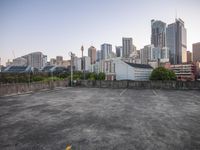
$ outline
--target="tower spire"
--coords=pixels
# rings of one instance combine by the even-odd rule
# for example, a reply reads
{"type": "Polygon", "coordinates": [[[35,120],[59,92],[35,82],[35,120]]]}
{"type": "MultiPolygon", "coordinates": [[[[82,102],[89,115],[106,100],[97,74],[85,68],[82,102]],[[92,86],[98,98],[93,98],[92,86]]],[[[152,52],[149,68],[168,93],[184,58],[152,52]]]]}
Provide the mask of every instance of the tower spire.
{"type": "Polygon", "coordinates": [[[82,44],[81,48],[82,54],[82,58],[83,56],[83,54],[84,48],[82,44]]]}

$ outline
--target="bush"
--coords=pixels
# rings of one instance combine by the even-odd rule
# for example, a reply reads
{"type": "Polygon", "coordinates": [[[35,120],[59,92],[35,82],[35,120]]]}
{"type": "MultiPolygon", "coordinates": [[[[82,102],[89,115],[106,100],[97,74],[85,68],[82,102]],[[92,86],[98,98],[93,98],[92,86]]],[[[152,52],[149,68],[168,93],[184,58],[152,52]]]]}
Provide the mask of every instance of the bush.
{"type": "Polygon", "coordinates": [[[155,69],[154,69],[151,74],[150,79],[151,80],[176,80],[176,76],[175,73],[171,70],[169,70],[163,67],[159,67],[155,69]]]}
{"type": "Polygon", "coordinates": [[[33,82],[36,82],[44,80],[45,79],[41,76],[33,76],[32,79],[33,82]]]}

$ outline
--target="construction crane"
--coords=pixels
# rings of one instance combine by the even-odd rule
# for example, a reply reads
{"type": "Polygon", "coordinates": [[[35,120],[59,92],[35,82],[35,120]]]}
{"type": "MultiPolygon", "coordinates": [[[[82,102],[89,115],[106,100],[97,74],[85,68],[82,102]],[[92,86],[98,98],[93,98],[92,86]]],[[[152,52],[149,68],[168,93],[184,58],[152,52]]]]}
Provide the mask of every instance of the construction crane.
{"type": "Polygon", "coordinates": [[[14,58],[15,60],[15,54],[13,49],[12,52],[14,58]]]}

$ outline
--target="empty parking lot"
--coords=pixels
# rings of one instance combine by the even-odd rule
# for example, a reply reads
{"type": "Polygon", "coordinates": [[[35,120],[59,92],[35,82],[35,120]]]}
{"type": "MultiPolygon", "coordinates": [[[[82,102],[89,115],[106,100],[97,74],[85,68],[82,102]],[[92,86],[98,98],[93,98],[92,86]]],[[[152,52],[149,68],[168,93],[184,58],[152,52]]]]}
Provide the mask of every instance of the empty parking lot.
{"type": "Polygon", "coordinates": [[[200,91],[196,91],[156,90],[147,90],[88,88],[59,88],[54,90],[13,96],[1,97],[0,100],[0,150],[27,150],[31,149],[40,150],[64,150],[67,144],[72,144],[72,150],[92,150],[96,149],[117,150],[200,150],[200,91]]]}

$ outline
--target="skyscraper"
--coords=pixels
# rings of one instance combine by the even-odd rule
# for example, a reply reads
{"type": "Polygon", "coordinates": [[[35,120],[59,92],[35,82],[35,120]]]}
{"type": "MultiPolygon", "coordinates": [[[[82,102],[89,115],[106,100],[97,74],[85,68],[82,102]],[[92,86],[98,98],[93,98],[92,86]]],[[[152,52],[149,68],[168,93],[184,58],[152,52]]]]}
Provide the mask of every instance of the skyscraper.
{"type": "Polygon", "coordinates": [[[194,62],[199,61],[200,61],[200,42],[196,43],[194,43],[193,46],[193,60],[194,62]]]}
{"type": "Polygon", "coordinates": [[[88,48],[88,56],[89,56],[91,60],[90,59],[91,64],[95,64],[96,60],[96,48],[93,46],[92,46],[88,48]]]}
{"type": "Polygon", "coordinates": [[[112,45],[110,44],[105,43],[101,45],[101,59],[108,59],[109,58],[109,54],[112,52],[112,45]]]}
{"type": "Polygon", "coordinates": [[[123,50],[122,46],[117,46],[115,47],[116,49],[116,57],[122,57],[122,48],[123,50]]]}
{"type": "Polygon", "coordinates": [[[122,43],[123,47],[122,52],[123,50],[122,56],[127,58],[128,57],[129,57],[133,50],[133,43],[132,38],[122,38],[122,43]]]}
{"type": "Polygon", "coordinates": [[[11,65],[18,66],[27,66],[27,59],[21,57],[17,57],[19,58],[13,59],[13,64],[11,65]]]}
{"type": "MultiPolygon", "coordinates": [[[[187,51],[187,63],[191,63],[192,61],[192,53],[189,51],[187,51]]],[[[200,51],[199,50],[199,52],[200,52],[200,51]]]]}
{"type": "Polygon", "coordinates": [[[166,43],[166,23],[163,22],[159,20],[151,20],[151,44],[155,46],[153,47],[157,47],[161,48],[165,47],[166,43]]]}
{"type": "Polygon", "coordinates": [[[47,56],[42,54],[41,52],[34,52],[29,54],[21,57],[25,58],[27,61],[27,65],[32,66],[30,67],[34,67],[40,69],[46,65],[47,61],[47,56]]]}
{"type": "Polygon", "coordinates": [[[170,57],[170,63],[175,64],[179,64],[183,63],[187,61],[186,48],[187,50],[187,37],[186,28],[184,26],[184,22],[180,19],[176,19],[175,23],[170,24],[167,26],[166,33],[166,45],[169,49],[170,57]]]}
{"type": "Polygon", "coordinates": [[[56,56],[56,65],[61,66],[63,61],[63,57],[61,56],[56,56]]]}
{"type": "Polygon", "coordinates": [[[63,57],[61,56],[56,56],[56,61],[58,62],[62,62],[63,61],[63,57]]]}
{"type": "Polygon", "coordinates": [[[154,46],[152,45],[146,45],[146,47],[145,45],[143,49],[141,49],[140,54],[141,64],[148,64],[149,60],[151,60],[152,59],[153,51],[154,46]]]}
{"type": "Polygon", "coordinates": [[[96,60],[98,63],[101,59],[101,50],[97,50],[96,55],[96,60]]]}
{"type": "Polygon", "coordinates": [[[83,54],[84,48],[82,44],[81,49],[81,54],[82,52],[81,61],[81,69],[84,73],[84,67],[85,69],[83,59],[83,54]]]}

